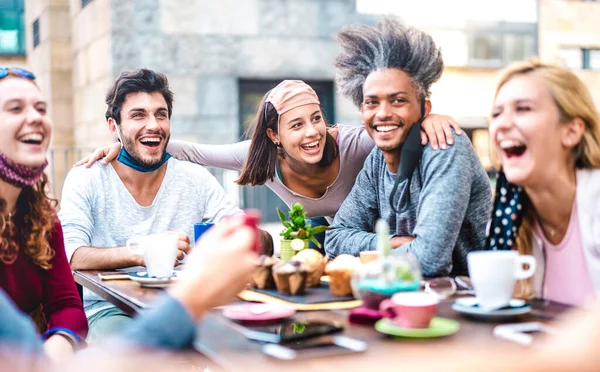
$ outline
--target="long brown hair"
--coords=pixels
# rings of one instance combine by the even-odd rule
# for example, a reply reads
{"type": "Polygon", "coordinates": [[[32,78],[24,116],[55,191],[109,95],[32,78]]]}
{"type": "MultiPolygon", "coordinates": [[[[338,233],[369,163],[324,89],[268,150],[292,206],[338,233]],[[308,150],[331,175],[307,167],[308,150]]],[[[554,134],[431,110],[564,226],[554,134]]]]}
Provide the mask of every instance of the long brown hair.
{"type": "MultiPolygon", "coordinates": [[[[515,77],[525,75],[534,76],[544,83],[552,96],[560,112],[560,123],[566,123],[578,117],[585,123],[585,130],[581,142],[572,149],[572,163],[575,169],[594,168],[600,167],[600,119],[589,90],[583,82],[572,72],[565,68],[532,60],[514,65],[504,70],[497,85],[494,100],[502,86],[515,77]]],[[[535,224],[536,214],[533,206],[528,200],[523,201],[525,213],[517,238],[516,247],[520,254],[532,254],[533,248],[533,232],[535,224]]],[[[521,296],[529,297],[533,294],[529,282],[521,282],[521,296]]]]}
{"type": "Polygon", "coordinates": [[[31,187],[23,188],[17,200],[16,207],[16,214],[11,222],[7,220],[7,208],[6,201],[0,197],[0,260],[5,264],[12,264],[17,259],[19,247],[32,259],[35,264],[43,269],[47,270],[52,268],[51,261],[55,253],[48,241],[57,221],[56,210],[57,201],[49,197],[46,192],[48,181],[47,174],[43,174],[39,181],[31,187]]]}
{"type": "MultiPolygon", "coordinates": [[[[273,181],[276,173],[278,156],[285,156],[282,145],[276,146],[267,135],[267,129],[270,128],[273,132],[277,133],[279,116],[275,108],[270,102],[266,102],[269,92],[267,92],[264,96],[259,105],[254,119],[251,125],[248,129],[247,134],[251,134],[251,144],[242,170],[240,176],[235,182],[240,185],[249,185],[253,186],[266,184],[267,180],[273,181]]],[[[321,167],[327,167],[332,164],[337,157],[339,152],[338,146],[335,140],[327,130],[326,135],[326,141],[322,158],[318,164],[321,167]]],[[[323,109],[320,107],[324,119],[323,109]]]]}

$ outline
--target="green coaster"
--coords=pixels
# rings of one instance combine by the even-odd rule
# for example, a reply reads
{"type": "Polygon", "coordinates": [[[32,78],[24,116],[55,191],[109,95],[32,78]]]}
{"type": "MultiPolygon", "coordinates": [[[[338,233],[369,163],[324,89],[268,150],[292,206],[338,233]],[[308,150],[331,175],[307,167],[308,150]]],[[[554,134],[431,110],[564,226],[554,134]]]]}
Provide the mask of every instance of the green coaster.
{"type": "Polygon", "coordinates": [[[408,338],[433,338],[447,336],[456,333],[460,328],[459,323],[453,320],[444,318],[437,317],[432,319],[429,328],[423,328],[419,329],[415,328],[405,328],[394,325],[390,320],[383,318],[375,323],[375,329],[380,332],[392,336],[408,338]]]}

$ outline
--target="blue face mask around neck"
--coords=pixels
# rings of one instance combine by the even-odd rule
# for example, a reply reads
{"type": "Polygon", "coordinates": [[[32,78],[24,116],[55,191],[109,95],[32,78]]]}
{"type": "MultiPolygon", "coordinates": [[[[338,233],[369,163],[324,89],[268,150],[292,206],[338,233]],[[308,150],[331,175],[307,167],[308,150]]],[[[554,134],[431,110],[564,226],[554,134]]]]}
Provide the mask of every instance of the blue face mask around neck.
{"type": "Polygon", "coordinates": [[[126,151],[124,146],[122,146],[118,156],[117,160],[123,164],[137,171],[142,172],[152,172],[158,169],[167,161],[168,161],[171,156],[167,151],[159,163],[155,165],[150,167],[142,165],[138,162],[126,151]]]}

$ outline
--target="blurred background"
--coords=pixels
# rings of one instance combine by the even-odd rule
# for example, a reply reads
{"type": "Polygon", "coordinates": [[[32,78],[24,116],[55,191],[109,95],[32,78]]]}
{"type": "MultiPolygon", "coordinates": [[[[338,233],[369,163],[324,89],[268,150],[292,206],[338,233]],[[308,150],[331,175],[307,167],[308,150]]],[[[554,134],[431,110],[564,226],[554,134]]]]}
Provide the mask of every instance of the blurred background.
{"type": "MultiPolygon", "coordinates": [[[[49,170],[55,195],[59,198],[64,177],[73,163],[93,149],[112,142],[104,117],[104,93],[115,77],[124,70],[145,67],[166,73],[175,94],[174,111],[171,123],[172,138],[211,144],[231,143],[240,139],[263,94],[283,79],[303,79],[319,93],[328,122],[361,125],[357,108],[335,91],[333,61],[338,51],[334,35],[344,26],[357,23],[375,24],[384,14],[429,32],[441,48],[446,66],[442,78],[432,89],[433,112],[453,116],[468,133],[484,166],[493,175],[488,146],[487,121],[498,71],[513,62],[535,57],[570,67],[587,82],[596,102],[600,106],[600,1],[530,0],[217,0],[0,0],[0,66],[19,66],[33,71],[50,104],[50,112],[55,126],[51,149],[49,170]]],[[[276,221],[275,207],[282,207],[282,202],[265,187],[238,187],[234,183],[237,173],[212,170],[232,198],[243,206],[262,209],[266,221],[276,221]]]]}

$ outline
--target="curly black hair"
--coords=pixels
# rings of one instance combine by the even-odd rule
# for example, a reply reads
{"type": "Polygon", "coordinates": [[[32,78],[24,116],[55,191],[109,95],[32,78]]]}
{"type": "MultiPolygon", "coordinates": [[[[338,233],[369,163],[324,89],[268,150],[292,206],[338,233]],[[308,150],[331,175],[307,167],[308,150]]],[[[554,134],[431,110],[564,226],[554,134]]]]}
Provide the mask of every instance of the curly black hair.
{"type": "Polygon", "coordinates": [[[352,100],[359,108],[363,100],[363,84],[370,73],[379,69],[390,68],[397,68],[409,74],[422,99],[428,98],[430,94],[430,86],[440,78],[444,65],[440,49],[438,49],[430,35],[414,28],[405,26],[393,20],[385,19],[375,26],[361,25],[352,25],[345,28],[338,33],[337,38],[341,51],[334,63],[337,70],[336,83],[340,92],[352,100]]]}

